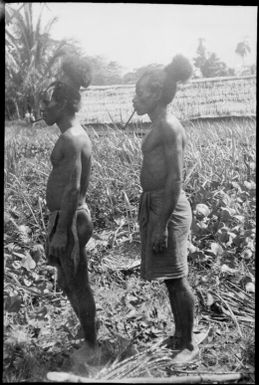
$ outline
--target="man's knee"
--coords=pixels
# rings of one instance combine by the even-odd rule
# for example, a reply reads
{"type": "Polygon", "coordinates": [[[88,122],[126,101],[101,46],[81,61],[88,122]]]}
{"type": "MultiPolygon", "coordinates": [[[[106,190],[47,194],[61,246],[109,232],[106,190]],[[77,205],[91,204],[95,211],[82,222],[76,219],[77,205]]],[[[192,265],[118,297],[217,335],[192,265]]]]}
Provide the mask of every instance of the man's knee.
{"type": "Polygon", "coordinates": [[[93,223],[92,223],[90,215],[89,215],[84,211],[79,211],[77,215],[77,229],[80,247],[82,247],[86,245],[90,238],[92,234],[93,230],[93,223]]]}
{"type": "Polygon", "coordinates": [[[190,285],[186,277],[178,279],[174,280],[166,280],[165,282],[168,289],[168,291],[170,299],[178,301],[178,300],[186,305],[188,304],[192,309],[195,303],[195,297],[193,293],[190,285]]]}
{"type": "Polygon", "coordinates": [[[182,278],[175,279],[171,279],[165,280],[165,283],[170,293],[172,291],[177,292],[184,291],[191,291],[191,290],[190,286],[186,277],[182,277],[182,278]]]}
{"type": "Polygon", "coordinates": [[[57,282],[60,288],[66,292],[67,287],[66,282],[65,276],[64,275],[60,267],[58,267],[57,270],[57,282]]]}
{"type": "Polygon", "coordinates": [[[68,269],[66,265],[58,268],[57,281],[57,282],[59,286],[65,293],[65,294],[69,296],[74,290],[73,286],[74,282],[72,281],[74,281],[73,277],[71,273],[72,272],[72,268],[70,269],[68,269]]]}

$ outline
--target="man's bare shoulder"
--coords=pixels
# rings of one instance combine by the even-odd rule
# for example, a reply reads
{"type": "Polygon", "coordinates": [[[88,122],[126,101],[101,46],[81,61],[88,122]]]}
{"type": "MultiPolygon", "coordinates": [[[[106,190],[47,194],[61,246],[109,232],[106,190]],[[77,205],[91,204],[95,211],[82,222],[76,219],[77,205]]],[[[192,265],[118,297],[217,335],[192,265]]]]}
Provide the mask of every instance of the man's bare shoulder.
{"type": "Polygon", "coordinates": [[[165,120],[161,126],[161,131],[163,139],[163,141],[174,141],[178,138],[180,139],[185,133],[182,125],[179,120],[175,117],[174,116],[170,116],[167,120],[165,120]]]}
{"type": "Polygon", "coordinates": [[[91,151],[91,142],[89,137],[85,130],[79,125],[80,126],[74,126],[70,128],[63,133],[60,138],[61,143],[64,147],[64,149],[69,150],[80,151],[84,149],[89,149],[87,150],[91,151]]]}

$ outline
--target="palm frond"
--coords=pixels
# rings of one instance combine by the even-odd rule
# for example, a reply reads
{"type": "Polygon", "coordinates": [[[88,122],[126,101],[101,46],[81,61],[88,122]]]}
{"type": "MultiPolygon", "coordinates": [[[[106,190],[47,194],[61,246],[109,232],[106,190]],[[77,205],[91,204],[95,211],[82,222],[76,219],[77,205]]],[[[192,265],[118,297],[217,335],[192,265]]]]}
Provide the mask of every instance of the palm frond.
{"type": "Polygon", "coordinates": [[[20,43],[19,44],[23,46],[25,54],[25,58],[30,56],[30,40],[29,33],[30,35],[30,30],[27,28],[26,23],[21,14],[17,11],[15,11],[15,20],[16,28],[19,32],[19,34],[18,38],[20,39],[20,43]]]}
{"type": "Polygon", "coordinates": [[[58,19],[57,17],[53,17],[47,24],[44,28],[45,29],[41,32],[44,34],[50,35],[49,34],[49,33],[54,23],[56,23],[58,19]]]}

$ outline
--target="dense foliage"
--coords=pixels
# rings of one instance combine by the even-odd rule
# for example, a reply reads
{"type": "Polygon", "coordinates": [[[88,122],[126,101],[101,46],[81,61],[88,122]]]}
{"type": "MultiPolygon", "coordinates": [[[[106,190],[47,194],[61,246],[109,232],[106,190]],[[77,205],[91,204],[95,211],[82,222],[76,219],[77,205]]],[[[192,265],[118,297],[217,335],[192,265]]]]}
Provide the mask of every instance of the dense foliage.
{"type": "Polygon", "coordinates": [[[7,118],[11,119],[15,116],[22,119],[27,111],[32,112],[36,115],[39,115],[38,107],[40,94],[55,76],[59,68],[61,58],[68,52],[76,52],[80,55],[80,49],[73,40],[65,40],[57,41],[52,39],[50,34],[53,25],[57,20],[56,16],[49,20],[48,23],[43,24],[42,17],[46,4],[42,4],[39,15],[36,17],[32,3],[24,3],[18,7],[10,4],[5,6],[6,35],[5,54],[5,90],[6,94],[5,107],[5,113],[7,118]]]}
{"type": "MultiPolygon", "coordinates": [[[[243,372],[250,373],[245,383],[253,383],[254,355],[254,286],[255,264],[255,121],[245,121],[230,120],[221,122],[188,124],[186,130],[188,138],[184,176],[184,187],[191,204],[194,218],[189,246],[190,281],[196,296],[196,308],[195,331],[209,329],[208,339],[201,346],[201,365],[187,368],[188,372],[243,372]]],[[[165,376],[177,373],[170,365],[170,357],[157,348],[152,356],[149,349],[173,330],[173,321],[164,285],[157,282],[144,282],[139,277],[140,242],[137,221],[138,202],[140,193],[139,174],[141,162],[140,139],[133,134],[126,134],[115,129],[108,129],[99,134],[92,129],[89,133],[93,144],[94,158],[88,200],[95,228],[93,236],[88,245],[90,279],[96,300],[99,325],[99,337],[112,360],[120,356],[123,361],[88,374],[94,377],[113,378],[142,375],[165,376]],[[127,365],[122,356],[126,352],[143,354],[133,356],[127,365]]],[[[4,261],[5,267],[4,290],[4,382],[31,381],[42,381],[49,370],[69,369],[68,353],[79,345],[81,336],[78,322],[66,298],[57,286],[55,270],[46,264],[43,248],[47,222],[45,195],[46,182],[50,168],[49,155],[59,133],[57,128],[32,128],[8,124],[6,128],[5,157],[5,194],[4,261]]]]}

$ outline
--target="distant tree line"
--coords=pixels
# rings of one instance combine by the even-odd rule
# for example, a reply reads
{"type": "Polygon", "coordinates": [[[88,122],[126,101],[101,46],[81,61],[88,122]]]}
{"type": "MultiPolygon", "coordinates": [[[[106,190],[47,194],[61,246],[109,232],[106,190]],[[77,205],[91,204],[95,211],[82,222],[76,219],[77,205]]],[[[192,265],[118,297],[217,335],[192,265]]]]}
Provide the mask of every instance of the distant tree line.
{"type": "MultiPolygon", "coordinates": [[[[24,118],[25,114],[32,111],[35,115],[39,115],[39,98],[42,91],[50,81],[56,78],[62,58],[69,53],[74,53],[87,57],[92,69],[92,85],[130,84],[134,84],[146,70],[156,68],[163,68],[162,64],[155,63],[135,69],[125,74],[121,65],[115,61],[110,61],[101,56],[85,56],[78,42],[71,40],[65,40],[57,41],[51,38],[50,32],[53,25],[57,20],[56,16],[43,26],[42,17],[46,4],[42,3],[40,12],[36,20],[33,10],[33,3],[16,3],[19,7],[15,7],[10,4],[5,5],[6,38],[5,49],[5,114],[7,119],[24,118]]],[[[236,75],[235,70],[229,67],[219,58],[215,52],[209,52],[206,47],[204,39],[199,38],[196,55],[193,59],[194,77],[211,77],[236,75]]],[[[242,61],[242,71],[240,75],[255,74],[256,66],[245,66],[245,60],[250,51],[249,42],[245,39],[237,44],[235,51],[242,61]]]]}

